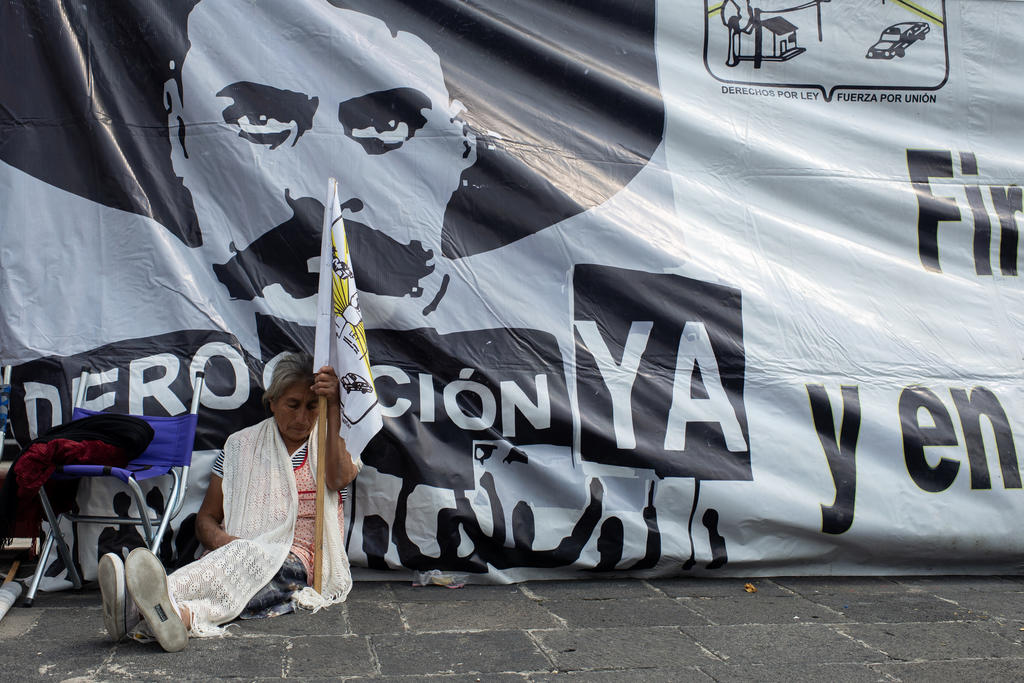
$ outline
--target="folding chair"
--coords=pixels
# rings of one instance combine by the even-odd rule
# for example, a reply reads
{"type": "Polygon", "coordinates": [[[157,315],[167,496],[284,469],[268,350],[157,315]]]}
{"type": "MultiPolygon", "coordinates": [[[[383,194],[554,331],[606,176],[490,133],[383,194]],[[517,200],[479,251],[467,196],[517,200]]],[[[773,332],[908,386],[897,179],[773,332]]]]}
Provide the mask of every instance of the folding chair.
{"type": "MultiPolygon", "coordinates": [[[[69,546],[60,528],[60,518],[65,518],[74,524],[83,523],[110,525],[134,525],[142,528],[145,544],[151,551],[158,552],[161,541],[171,522],[181,510],[185,497],[197,422],[197,414],[204,382],[204,374],[200,372],[196,377],[189,413],[173,417],[137,416],[146,421],[154,430],[154,439],[140,456],[121,468],[98,465],[64,465],[50,479],[75,479],[85,477],[115,477],[127,485],[139,516],[106,516],[63,513],[56,516],[43,486],[39,492],[44,513],[49,524],[49,530],[39,557],[39,562],[23,604],[26,608],[32,605],[41,578],[46,568],[48,556],[54,545],[68,570],[68,575],[77,590],[83,585],[69,546]],[[139,482],[163,475],[172,476],[172,487],[163,513],[152,516],[139,482]]],[[[100,413],[78,407],[83,402],[88,372],[83,372],[71,419],[76,419],[100,413]]]]}

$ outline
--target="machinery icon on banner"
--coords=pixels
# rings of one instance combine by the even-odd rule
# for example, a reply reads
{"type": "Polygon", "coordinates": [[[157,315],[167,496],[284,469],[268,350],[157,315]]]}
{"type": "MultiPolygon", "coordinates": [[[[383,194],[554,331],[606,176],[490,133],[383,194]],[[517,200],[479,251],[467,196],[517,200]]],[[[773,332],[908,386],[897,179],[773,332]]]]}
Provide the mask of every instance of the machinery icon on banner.
{"type": "MultiPolygon", "coordinates": [[[[728,29],[728,54],[725,65],[735,67],[742,61],[752,61],[754,68],[760,69],[764,61],[787,61],[804,53],[806,49],[797,44],[798,27],[780,14],[794,12],[813,6],[816,10],[818,41],[822,42],[821,15],[821,4],[831,0],[814,0],[793,6],[781,6],[776,9],[763,9],[766,4],[774,8],[778,3],[771,0],[725,0],[718,8],[723,23],[728,29]]],[[[790,0],[783,0],[783,5],[789,5],[790,0]]]]}
{"type": "Polygon", "coordinates": [[[820,91],[829,102],[837,90],[937,90],[944,85],[949,71],[945,26],[945,0],[744,0],[705,1],[705,66],[712,76],[723,83],[788,88],[810,88],[820,91]]]}

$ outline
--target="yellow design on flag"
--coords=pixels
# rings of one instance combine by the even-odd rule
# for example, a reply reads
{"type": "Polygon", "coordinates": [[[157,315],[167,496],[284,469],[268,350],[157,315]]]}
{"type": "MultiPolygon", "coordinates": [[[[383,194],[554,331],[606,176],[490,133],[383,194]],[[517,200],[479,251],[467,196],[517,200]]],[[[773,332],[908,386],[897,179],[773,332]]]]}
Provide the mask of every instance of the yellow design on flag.
{"type": "Polygon", "coordinates": [[[317,368],[329,364],[335,371],[340,381],[341,423],[340,434],[354,458],[358,458],[366,444],[382,428],[382,419],[372,373],[365,329],[359,305],[359,297],[337,192],[337,182],[331,178],[325,209],[324,224],[320,263],[320,280],[317,309],[317,324],[314,363],[317,368]]]}
{"type": "MultiPolygon", "coordinates": [[[[332,300],[334,317],[335,321],[344,320],[346,312],[352,304],[353,294],[355,294],[354,277],[350,267],[351,259],[342,217],[339,215],[336,220],[341,229],[336,229],[334,224],[331,229],[332,263],[331,275],[332,281],[332,300]],[[338,255],[339,247],[337,239],[339,233],[341,237],[341,252],[343,256],[339,259],[338,255]],[[353,286],[350,291],[350,282],[353,286]]],[[[365,328],[360,314],[359,321],[352,325],[352,336],[356,345],[356,350],[364,362],[368,378],[372,379],[372,372],[369,362],[365,328]]]]}

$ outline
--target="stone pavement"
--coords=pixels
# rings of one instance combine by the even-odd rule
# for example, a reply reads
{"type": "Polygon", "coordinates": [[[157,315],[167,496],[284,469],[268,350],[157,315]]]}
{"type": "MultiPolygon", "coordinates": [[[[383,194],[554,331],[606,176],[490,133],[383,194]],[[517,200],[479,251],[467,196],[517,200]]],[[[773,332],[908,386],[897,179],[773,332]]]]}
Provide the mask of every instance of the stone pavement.
{"type": "Polygon", "coordinates": [[[507,586],[414,587],[407,581],[357,582],[347,603],[316,614],[291,615],[233,626],[229,638],[192,640],[183,653],[165,654],[155,644],[109,643],[104,636],[97,589],[40,595],[32,608],[15,607],[0,622],[0,680],[101,680],[260,679],[430,681],[913,681],[1017,681],[1024,665],[1024,577],[954,577],[590,580],[527,583],[507,586]]]}

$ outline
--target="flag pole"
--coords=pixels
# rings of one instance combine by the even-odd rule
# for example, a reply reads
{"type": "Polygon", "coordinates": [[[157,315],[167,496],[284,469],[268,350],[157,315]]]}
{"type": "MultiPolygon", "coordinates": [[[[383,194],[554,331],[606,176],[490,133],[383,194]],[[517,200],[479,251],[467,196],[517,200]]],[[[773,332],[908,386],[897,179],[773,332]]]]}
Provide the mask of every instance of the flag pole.
{"type": "MultiPolygon", "coordinates": [[[[323,584],[324,517],[325,513],[326,481],[327,421],[327,396],[318,396],[316,486],[314,538],[314,566],[313,587],[316,592],[322,592],[323,584]]],[[[329,265],[332,252],[332,226],[331,209],[336,192],[336,179],[330,178],[328,186],[328,195],[324,205],[324,214],[322,234],[320,280],[318,295],[317,347],[314,359],[314,373],[320,366],[328,364],[329,353],[326,343],[321,339],[323,323],[319,318],[331,311],[333,295],[333,278],[324,274],[331,272],[329,265]],[[326,267],[322,261],[328,259],[326,267]]]]}
{"type": "Polygon", "coordinates": [[[325,486],[327,423],[327,397],[320,395],[318,399],[317,458],[316,495],[315,521],[314,572],[314,590],[319,593],[322,591],[323,583],[324,514],[326,493],[325,486]]]}

